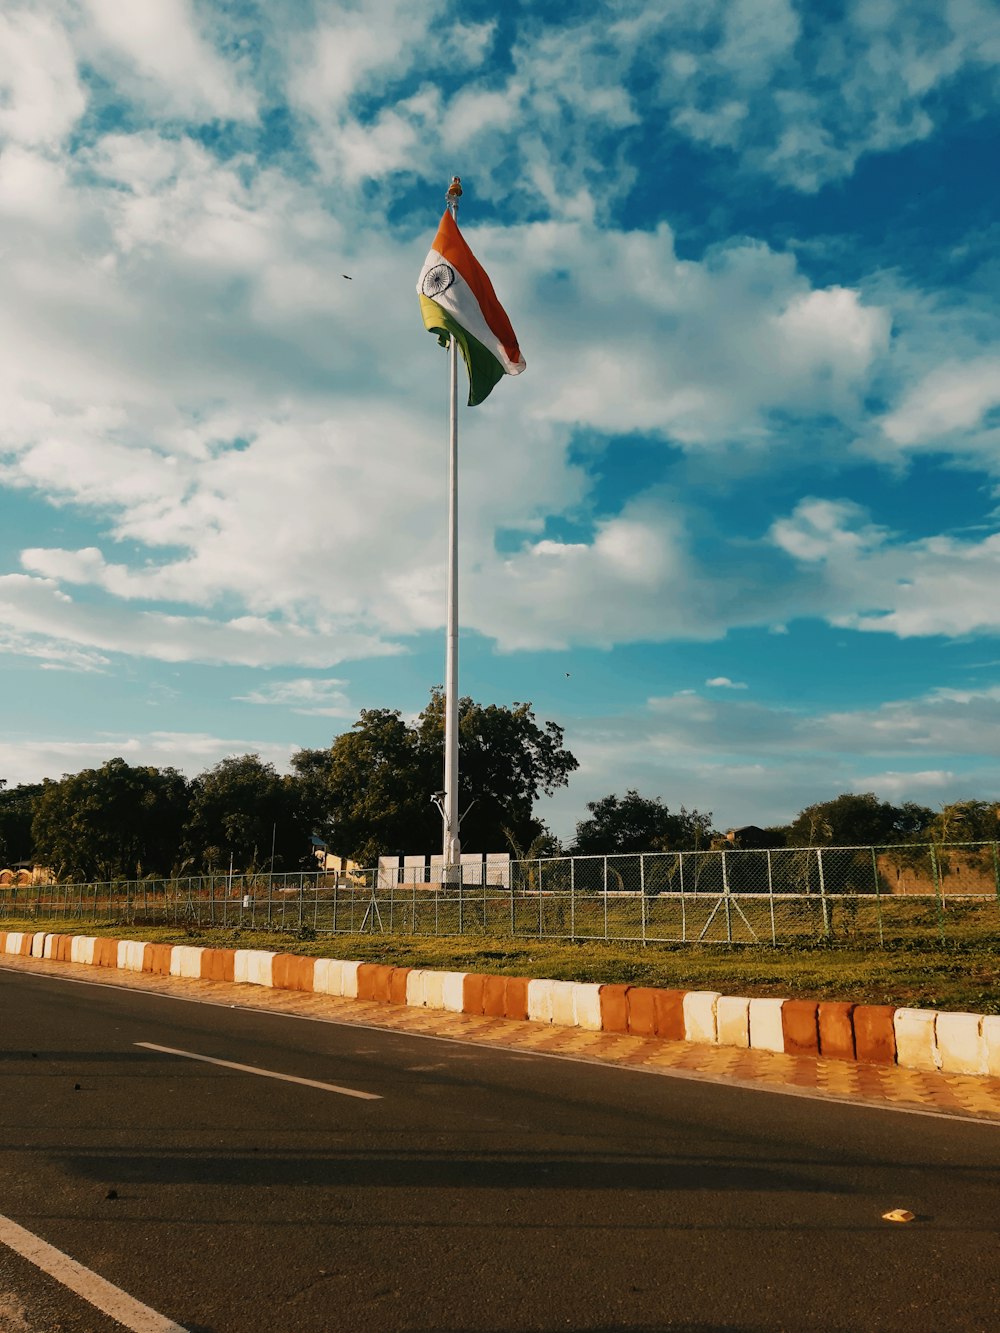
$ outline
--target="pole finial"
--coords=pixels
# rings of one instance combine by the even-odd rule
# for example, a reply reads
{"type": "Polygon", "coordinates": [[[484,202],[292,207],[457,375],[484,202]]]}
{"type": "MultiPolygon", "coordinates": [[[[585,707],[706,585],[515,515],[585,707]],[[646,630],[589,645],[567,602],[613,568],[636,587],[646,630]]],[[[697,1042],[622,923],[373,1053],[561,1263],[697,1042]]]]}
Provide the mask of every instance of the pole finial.
{"type": "Polygon", "coordinates": [[[450,184],[446,193],[446,203],[455,218],[457,211],[459,201],[463,193],[460,177],[456,175],[452,177],[450,184]]]}

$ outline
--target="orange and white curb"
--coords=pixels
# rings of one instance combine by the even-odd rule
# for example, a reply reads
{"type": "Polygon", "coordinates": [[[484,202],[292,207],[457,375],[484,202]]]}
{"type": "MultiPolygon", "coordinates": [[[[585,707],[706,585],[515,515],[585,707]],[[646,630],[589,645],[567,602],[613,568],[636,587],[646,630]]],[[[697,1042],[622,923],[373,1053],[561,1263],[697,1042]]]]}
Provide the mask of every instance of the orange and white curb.
{"type": "Polygon", "coordinates": [[[0,954],[18,955],[168,976],[229,982],[564,1027],[689,1043],[809,1055],[946,1073],[1000,1077],[1000,1016],[921,1010],[902,1007],[774,998],[754,998],[626,985],[588,983],[411,968],[255,950],[215,948],[35,932],[0,932],[0,954]]]}

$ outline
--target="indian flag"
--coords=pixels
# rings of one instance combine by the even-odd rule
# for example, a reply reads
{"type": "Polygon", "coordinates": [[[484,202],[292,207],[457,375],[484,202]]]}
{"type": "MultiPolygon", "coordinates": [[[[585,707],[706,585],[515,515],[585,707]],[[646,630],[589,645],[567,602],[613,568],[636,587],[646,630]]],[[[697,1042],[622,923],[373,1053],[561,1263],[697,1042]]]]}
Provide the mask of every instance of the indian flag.
{"type": "Polygon", "coordinates": [[[483,402],[504,374],[518,375],[526,368],[511,323],[497,298],[490,280],[462,236],[450,210],[446,210],[421,272],[417,287],[423,320],[427,330],[437,334],[442,345],[447,345],[450,336],[455,337],[468,370],[470,406],[483,402]]]}

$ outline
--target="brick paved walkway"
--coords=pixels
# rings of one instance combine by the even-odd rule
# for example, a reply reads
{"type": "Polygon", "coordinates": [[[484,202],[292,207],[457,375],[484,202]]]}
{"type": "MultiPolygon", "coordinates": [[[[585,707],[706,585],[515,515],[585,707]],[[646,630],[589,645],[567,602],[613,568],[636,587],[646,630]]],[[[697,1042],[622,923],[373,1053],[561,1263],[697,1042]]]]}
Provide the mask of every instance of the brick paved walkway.
{"type": "Polygon", "coordinates": [[[825,1059],[590,1032],[525,1022],[471,1016],[230,983],[157,976],[5,955],[0,967],[176,996],[220,1005],[286,1013],[339,1023],[360,1025],[642,1070],[651,1073],[695,1078],[879,1106],[889,1106],[1000,1122],[1000,1079],[926,1072],[825,1059]]]}

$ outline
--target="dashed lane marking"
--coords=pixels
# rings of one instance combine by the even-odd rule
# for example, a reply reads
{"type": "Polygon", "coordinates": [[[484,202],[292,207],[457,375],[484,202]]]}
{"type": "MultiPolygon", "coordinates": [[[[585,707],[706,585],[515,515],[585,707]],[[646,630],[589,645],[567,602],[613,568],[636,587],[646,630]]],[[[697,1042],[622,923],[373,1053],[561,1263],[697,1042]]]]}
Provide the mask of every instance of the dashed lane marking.
{"type": "Polygon", "coordinates": [[[270,1070],[147,1042],[136,1042],[136,1046],[157,1052],[206,1063],[241,1072],[301,1085],[362,1100],[381,1100],[381,1095],[270,1070]]]}

